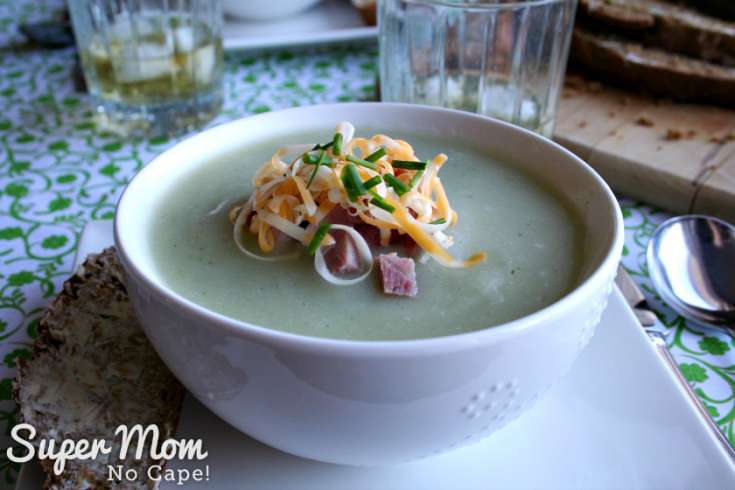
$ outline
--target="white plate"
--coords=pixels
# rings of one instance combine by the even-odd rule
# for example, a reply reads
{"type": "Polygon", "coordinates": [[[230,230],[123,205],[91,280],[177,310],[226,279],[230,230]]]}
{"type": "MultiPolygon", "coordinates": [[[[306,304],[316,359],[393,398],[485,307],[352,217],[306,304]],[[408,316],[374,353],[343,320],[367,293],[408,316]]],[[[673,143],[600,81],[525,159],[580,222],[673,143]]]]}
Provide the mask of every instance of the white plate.
{"type": "Polygon", "coordinates": [[[243,20],[226,16],[223,32],[223,43],[225,50],[243,50],[282,47],[287,47],[369,40],[377,38],[377,28],[373,26],[366,26],[358,10],[351,6],[349,0],[325,0],[306,11],[286,18],[267,21],[243,20]]]}
{"type": "MultiPolygon", "coordinates": [[[[201,468],[203,463],[210,466],[210,481],[197,485],[220,489],[287,490],[371,489],[486,490],[491,488],[668,489],[716,489],[735,488],[735,464],[659,357],[620,294],[615,290],[595,336],[570,373],[533,409],[491,437],[475,445],[435,458],[395,467],[366,469],[324,464],[291,456],[269,448],[236,431],[189,396],[185,401],[177,438],[202,438],[209,457],[203,462],[172,462],[171,468],[201,468]]],[[[77,257],[98,251],[112,243],[112,222],[92,222],[85,227],[77,257]]],[[[18,490],[38,489],[42,478],[36,464],[23,468],[18,490]]],[[[173,490],[180,487],[164,483],[161,490],[173,490]]]]}

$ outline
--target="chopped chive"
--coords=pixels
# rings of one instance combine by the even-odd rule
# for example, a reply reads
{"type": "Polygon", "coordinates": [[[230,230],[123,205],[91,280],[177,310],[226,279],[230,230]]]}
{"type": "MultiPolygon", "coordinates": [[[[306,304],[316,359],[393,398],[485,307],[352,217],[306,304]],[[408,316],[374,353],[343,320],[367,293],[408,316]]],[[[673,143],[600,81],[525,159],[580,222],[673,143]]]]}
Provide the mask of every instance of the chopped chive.
{"type": "Polygon", "coordinates": [[[392,167],[408,170],[424,170],[427,166],[427,162],[394,160],[392,163],[392,167]]]}
{"type": "Polygon", "coordinates": [[[310,255],[314,255],[317,249],[318,249],[332,225],[328,223],[321,223],[307,247],[307,251],[310,255]]]}
{"type": "Polygon", "coordinates": [[[351,182],[351,185],[356,197],[363,195],[367,192],[360,177],[357,167],[353,164],[348,164],[346,168],[347,168],[347,174],[348,178],[351,182]]]}
{"type": "Polygon", "coordinates": [[[447,222],[445,218],[439,218],[439,219],[432,221],[428,224],[437,225],[444,224],[447,222]]]}
{"type": "Polygon", "coordinates": [[[421,178],[424,173],[424,170],[418,170],[411,179],[409,184],[410,188],[414,188],[417,184],[421,178]]]}
{"type": "Polygon", "coordinates": [[[387,174],[383,176],[383,178],[387,184],[393,188],[399,196],[401,196],[408,192],[410,189],[406,184],[399,180],[392,174],[387,174]]]}
{"type": "MultiPolygon", "coordinates": [[[[306,164],[311,165],[315,165],[319,159],[322,151],[321,149],[319,155],[313,155],[309,153],[302,154],[302,161],[306,164]]],[[[334,166],[334,162],[329,156],[325,154],[320,164],[320,165],[324,165],[332,167],[334,166]]]]}
{"type": "Polygon", "coordinates": [[[326,154],[324,150],[320,150],[320,153],[315,164],[314,170],[311,174],[307,184],[307,189],[311,184],[316,176],[318,171],[320,167],[324,162],[325,160],[326,154]]]}
{"type": "Polygon", "coordinates": [[[336,156],[340,156],[342,151],[343,134],[339,133],[335,133],[335,134],[332,141],[332,150],[334,155],[336,156]]]}
{"type": "Polygon", "coordinates": [[[352,156],[353,155],[347,155],[346,158],[349,162],[369,168],[372,170],[377,170],[377,166],[372,162],[352,156]]]}
{"type": "Polygon", "coordinates": [[[395,212],[395,207],[394,207],[383,199],[380,195],[373,191],[368,192],[373,196],[370,203],[375,205],[391,213],[395,212]]]}
{"type": "Polygon", "coordinates": [[[320,144],[316,144],[312,149],[312,151],[319,150],[326,150],[330,148],[332,146],[333,142],[331,141],[327,143],[322,145],[320,144]]]}
{"type": "Polygon", "coordinates": [[[387,154],[386,153],[385,148],[381,146],[380,148],[366,157],[365,158],[366,161],[374,163],[375,162],[387,154]]]}
{"type": "Polygon", "coordinates": [[[370,188],[374,187],[379,184],[382,180],[380,176],[375,176],[364,182],[363,183],[364,188],[367,190],[372,189],[370,188]]]}
{"type": "Polygon", "coordinates": [[[358,196],[355,191],[352,181],[349,177],[347,165],[342,169],[341,178],[342,182],[350,200],[351,201],[357,201],[358,196]]]}
{"type": "Polygon", "coordinates": [[[358,173],[357,169],[354,164],[348,164],[343,169],[341,178],[346,191],[347,191],[349,199],[352,201],[357,201],[360,196],[365,194],[366,191],[358,173]]]}

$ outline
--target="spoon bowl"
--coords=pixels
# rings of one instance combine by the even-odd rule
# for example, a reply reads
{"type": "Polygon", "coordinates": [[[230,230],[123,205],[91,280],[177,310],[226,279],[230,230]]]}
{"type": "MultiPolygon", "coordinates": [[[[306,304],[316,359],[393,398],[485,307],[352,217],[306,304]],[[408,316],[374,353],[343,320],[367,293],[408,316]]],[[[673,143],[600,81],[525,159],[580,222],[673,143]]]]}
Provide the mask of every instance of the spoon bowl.
{"type": "Polygon", "coordinates": [[[655,287],[664,301],[684,317],[699,322],[728,328],[731,333],[735,333],[735,226],[716,218],[700,215],[690,215],[670,219],[659,226],[651,238],[647,251],[647,259],[650,276],[655,287]]]}

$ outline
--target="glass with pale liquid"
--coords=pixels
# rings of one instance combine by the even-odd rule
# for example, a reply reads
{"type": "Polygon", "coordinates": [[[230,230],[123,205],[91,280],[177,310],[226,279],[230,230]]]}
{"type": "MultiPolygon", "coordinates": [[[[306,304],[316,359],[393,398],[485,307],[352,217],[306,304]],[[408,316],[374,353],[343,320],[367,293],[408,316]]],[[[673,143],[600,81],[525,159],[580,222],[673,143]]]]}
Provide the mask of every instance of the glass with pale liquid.
{"type": "Polygon", "coordinates": [[[69,6],[84,74],[91,97],[106,129],[130,135],[171,135],[200,126],[214,117],[222,107],[223,91],[222,13],[219,0],[69,0],[69,6]]]}
{"type": "Polygon", "coordinates": [[[577,0],[379,0],[381,94],[384,101],[407,102],[440,106],[470,111],[505,120],[547,136],[552,134],[559,95],[563,82],[577,0]]]}

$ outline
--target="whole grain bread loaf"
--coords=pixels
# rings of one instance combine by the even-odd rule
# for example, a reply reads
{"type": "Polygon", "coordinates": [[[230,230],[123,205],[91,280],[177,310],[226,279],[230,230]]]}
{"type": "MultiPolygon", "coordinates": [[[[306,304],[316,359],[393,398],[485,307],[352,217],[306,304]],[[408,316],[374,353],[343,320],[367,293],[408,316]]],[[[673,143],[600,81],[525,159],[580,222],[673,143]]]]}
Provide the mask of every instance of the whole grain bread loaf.
{"type": "Polygon", "coordinates": [[[593,34],[580,28],[575,28],[572,44],[573,59],[576,64],[593,73],[604,81],[615,82],[637,90],[642,90],[662,96],[685,101],[694,101],[735,107],[735,68],[719,65],[653,48],[647,48],[638,43],[627,41],[616,37],[593,34]]]}
{"type": "Polygon", "coordinates": [[[707,13],[712,16],[731,21],[735,21],[735,3],[731,0],[668,0],[669,2],[687,6],[705,13],[707,13]]]}
{"type": "Polygon", "coordinates": [[[602,22],[614,27],[621,28],[627,30],[640,30],[650,28],[655,25],[655,18],[651,13],[634,5],[629,4],[627,1],[601,0],[580,0],[578,6],[578,12],[581,17],[602,22]]]}
{"type": "Polygon", "coordinates": [[[64,284],[63,289],[41,319],[32,357],[20,363],[14,386],[14,396],[20,407],[20,422],[30,423],[38,432],[35,441],[41,439],[105,439],[113,449],[111,455],[93,460],[68,460],[64,473],[58,476],[52,472],[53,460],[40,461],[47,475],[44,488],[56,490],[91,489],[155,489],[158,483],[147,478],[147,470],[150,465],[166,463],[152,460],[146,453],[142,460],[135,460],[133,451],[125,460],[118,460],[120,439],[113,436],[118,425],[155,424],[159,428],[161,440],[173,436],[178,422],[184,390],[158,357],[139,326],[129,302],[122,272],[114,250],[110,248],[97,255],[90,256],[75,274],[64,284]],[[137,470],[139,478],[134,481],[109,481],[109,463],[137,470]]]}
{"type": "Polygon", "coordinates": [[[645,46],[658,48],[662,50],[728,66],[735,66],[735,23],[724,21],[689,8],[659,0],[579,0],[579,23],[589,31],[598,34],[611,34],[641,43],[645,46]]]}

